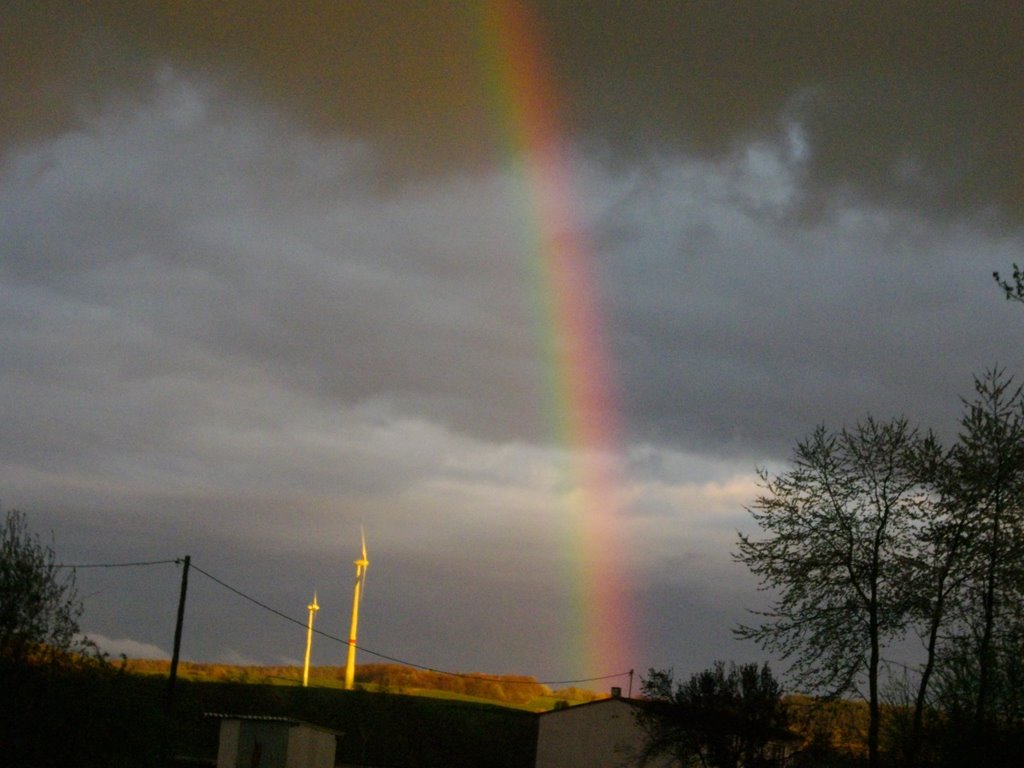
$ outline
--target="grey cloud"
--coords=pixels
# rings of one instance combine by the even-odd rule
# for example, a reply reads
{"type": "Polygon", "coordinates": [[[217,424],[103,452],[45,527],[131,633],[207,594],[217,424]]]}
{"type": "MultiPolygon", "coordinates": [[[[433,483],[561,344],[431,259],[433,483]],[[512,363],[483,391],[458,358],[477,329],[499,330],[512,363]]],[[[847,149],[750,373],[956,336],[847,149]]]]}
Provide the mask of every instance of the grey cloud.
{"type": "MultiPolygon", "coordinates": [[[[98,423],[81,437],[96,449],[91,433],[103,425],[136,452],[145,434],[128,441],[125,432],[149,429],[163,439],[203,419],[204,402],[223,417],[232,392],[239,417],[264,425],[297,397],[307,397],[321,409],[346,408],[379,398],[472,431],[535,434],[539,424],[521,416],[532,412],[540,376],[532,346],[524,266],[513,257],[508,218],[494,203],[505,193],[498,181],[481,180],[450,186],[443,194],[429,186],[411,187],[395,199],[356,200],[353,190],[364,186],[365,168],[345,162],[337,147],[302,137],[287,139],[259,109],[255,123],[225,106],[208,107],[217,93],[198,89],[165,71],[154,95],[122,120],[102,114],[86,129],[18,154],[2,190],[9,252],[2,269],[15,300],[8,332],[8,353],[20,357],[17,375],[49,371],[47,389],[27,394],[28,399],[53,398],[52,390],[86,388],[92,398],[111,398],[99,410],[89,407],[98,423]],[[331,174],[309,172],[322,157],[339,160],[331,174]],[[189,101],[187,125],[178,125],[179,101],[189,101]],[[269,172],[270,157],[278,157],[283,167],[269,172]],[[257,398],[254,407],[241,410],[245,398],[257,398]]],[[[75,410],[77,399],[68,394],[62,407],[75,410]]]]}
{"type": "MultiPolygon", "coordinates": [[[[551,79],[560,98],[552,105],[569,133],[628,165],[641,158],[686,154],[716,159],[778,130],[779,121],[802,123],[809,151],[808,175],[814,186],[804,203],[810,213],[828,205],[837,185],[877,202],[911,204],[940,218],[985,210],[997,220],[1019,225],[1024,61],[1020,46],[1024,16],[1016,5],[1003,2],[896,4],[880,1],[809,5],[801,3],[590,3],[585,14],[575,4],[526,1],[552,65],[551,79]]],[[[185,9],[164,2],[90,4],[89,11],[36,3],[17,9],[19,46],[11,49],[4,85],[19,97],[2,116],[8,135],[18,137],[64,125],[80,110],[113,92],[129,98],[145,88],[145,74],[155,63],[167,62],[185,71],[217,72],[230,89],[274,101],[316,131],[371,142],[380,150],[385,182],[495,165],[502,151],[501,98],[487,72],[498,56],[486,15],[462,7],[415,9],[404,3],[314,3],[253,13],[228,5],[185,9]]]]}
{"type": "MultiPolygon", "coordinates": [[[[969,222],[934,225],[912,211],[850,202],[814,223],[791,218],[774,206],[765,212],[736,203],[744,198],[743,159],[663,166],[652,182],[606,180],[608,189],[651,186],[648,191],[619,195],[604,211],[602,226],[616,232],[600,252],[621,395],[637,437],[731,453],[764,451],[776,456],[820,422],[849,423],[871,412],[881,416],[904,413],[930,427],[946,429],[959,413],[958,394],[970,390],[971,376],[998,361],[1013,367],[1020,356],[1005,340],[1020,335],[991,280],[992,265],[1013,261],[1021,249],[1020,237],[997,234],[969,222]],[[632,233],[622,245],[622,232],[632,233]]],[[[778,166],[781,176],[796,176],[801,170],[778,166]]]]}

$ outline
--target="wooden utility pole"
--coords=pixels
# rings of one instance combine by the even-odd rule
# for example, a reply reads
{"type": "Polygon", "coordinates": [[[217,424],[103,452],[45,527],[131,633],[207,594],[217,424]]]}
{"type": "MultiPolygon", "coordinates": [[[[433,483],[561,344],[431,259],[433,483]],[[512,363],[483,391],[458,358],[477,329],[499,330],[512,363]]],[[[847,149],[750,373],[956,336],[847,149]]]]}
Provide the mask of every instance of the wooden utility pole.
{"type": "Polygon", "coordinates": [[[189,571],[191,558],[187,554],[183,560],[183,565],[182,576],[172,656],[169,675],[167,697],[167,707],[169,713],[172,709],[176,682],[182,632],[189,571]]]}

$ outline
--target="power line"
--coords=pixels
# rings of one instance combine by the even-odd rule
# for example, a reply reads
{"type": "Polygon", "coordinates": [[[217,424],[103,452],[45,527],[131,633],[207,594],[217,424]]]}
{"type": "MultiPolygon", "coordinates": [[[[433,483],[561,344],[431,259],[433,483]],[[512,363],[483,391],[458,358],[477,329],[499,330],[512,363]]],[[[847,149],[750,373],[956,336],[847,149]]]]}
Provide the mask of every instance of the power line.
{"type": "MultiPolygon", "coordinates": [[[[496,675],[492,676],[479,674],[452,672],[409,661],[373,650],[356,644],[356,649],[374,657],[424,671],[460,678],[479,680],[494,680],[503,684],[544,685],[570,685],[595,682],[629,676],[633,670],[607,675],[580,679],[545,681],[511,680],[496,675]]],[[[283,612],[246,593],[208,572],[192,562],[191,568],[238,596],[283,619],[306,629],[307,623],[283,612]]],[[[83,569],[138,567],[182,563],[182,558],[148,561],[138,561],[115,563],[61,564],[54,565],[58,568],[83,569]]],[[[313,633],[346,646],[348,641],[340,637],[314,628],[313,633]]]]}
{"type": "MultiPolygon", "coordinates": [[[[412,662],[372,650],[363,646],[355,645],[358,650],[378,658],[421,670],[454,677],[481,680],[494,680],[503,684],[558,685],[567,685],[594,682],[629,676],[633,670],[595,677],[571,680],[544,681],[508,680],[500,677],[448,671],[412,662]]],[[[198,566],[193,562],[190,567],[228,590],[259,607],[303,628],[307,628],[307,623],[291,616],[230,585],[198,566]]],[[[332,634],[313,628],[315,634],[345,645],[348,641],[332,634]]]]}
{"type": "MultiPolygon", "coordinates": [[[[305,628],[306,623],[292,617],[268,605],[232,586],[206,571],[194,563],[191,564],[192,569],[202,574],[216,583],[237,595],[253,603],[259,607],[272,613],[286,620],[305,628]]],[[[339,638],[314,630],[317,633],[335,640],[340,640],[339,638]]]]}
{"type": "Polygon", "coordinates": [[[109,568],[136,567],[179,563],[181,559],[165,559],[167,560],[144,561],[117,563],[77,564],[57,564],[53,567],[60,568],[82,569],[99,568],[109,568]]]}

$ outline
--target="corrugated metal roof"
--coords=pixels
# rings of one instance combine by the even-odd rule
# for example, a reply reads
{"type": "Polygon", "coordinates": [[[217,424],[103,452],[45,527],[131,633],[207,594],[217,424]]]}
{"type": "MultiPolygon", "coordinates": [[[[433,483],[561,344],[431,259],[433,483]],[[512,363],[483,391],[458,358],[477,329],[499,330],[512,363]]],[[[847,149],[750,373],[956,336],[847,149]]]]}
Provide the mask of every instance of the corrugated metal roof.
{"type": "Polygon", "coordinates": [[[204,717],[214,718],[222,720],[231,719],[260,722],[276,722],[285,724],[291,726],[304,726],[316,730],[328,732],[338,736],[343,736],[344,732],[336,729],[285,716],[267,715],[237,714],[227,713],[205,712],[204,717]]]}
{"type": "Polygon", "coordinates": [[[312,725],[300,720],[284,716],[260,715],[223,713],[208,712],[203,715],[210,718],[226,719],[234,719],[254,721],[263,721],[282,722],[295,725],[302,724],[312,725]]]}

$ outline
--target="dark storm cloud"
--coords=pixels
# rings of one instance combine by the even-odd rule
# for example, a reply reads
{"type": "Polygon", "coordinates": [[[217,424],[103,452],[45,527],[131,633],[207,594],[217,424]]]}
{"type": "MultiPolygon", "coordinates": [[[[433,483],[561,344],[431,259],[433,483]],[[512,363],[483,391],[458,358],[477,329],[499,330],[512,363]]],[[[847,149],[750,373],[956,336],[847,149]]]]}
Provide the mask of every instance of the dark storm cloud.
{"type": "MultiPolygon", "coordinates": [[[[913,202],[951,214],[993,206],[1016,223],[1021,213],[1022,160],[1019,151],[1024,113],[1024,59],[1019,42],[1024,31],[1024,11],[1016,4],[939,2],[737,3],[695,2],[627,4],[585,14],[570,3],[550,7],[555,51],[583,131],[627,154],[667,151],[719,156],[776,130],[780,119],[802,124],[813,152],[808,171],[816,193],[827,200],[835,185],[846,185],[880,201],[913,202]]],[[[811,210],[822,202],[812,197],[811,210]]]]}
{"type": "MultiPolygon", "coordinates": [[[[774,131],[780,118],[803,124],[814,151],[808,174],[817,193],[806,201],[812,210],[826,202],[837,183],[882,201],[910,202],[948,214],[981,209],[1017,222],[1021,211],[1022,129],[1024,122],[1024,11],[1015,3],[902,2],[590,3],[530,2],[552,59],[565,125],[579,137],[609,149],[618,160],[678,152],[717,156],[774,131]]],[[[318,3],[260,8],[234,3],[102,2],[83,8],[55,3],[19,3],[8,17],[17,33],[9,38],[4,91],[14,94],[3,114],[7,134],[16,137],[63,124],[98,95],[142,89],[154,61],[221,73],[234,88],[276,100],[312,128],[374,141],[385,153],[389,173],[434,172],[488,162],[502,133],[495,124],[498,95],[485,74],[491,51],[479,26],[487,15],[472,6],[394,2],[318,3]]]]}

